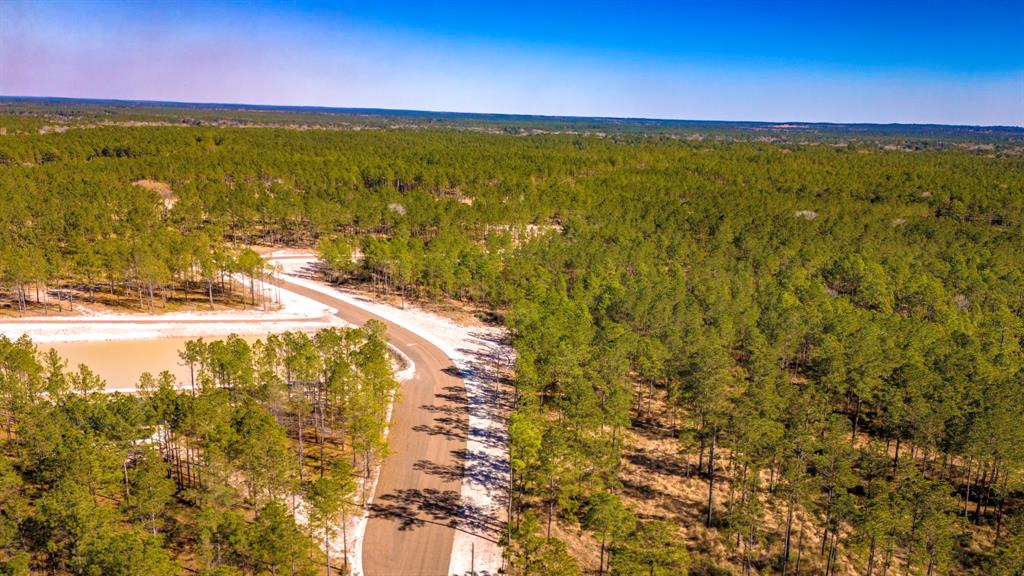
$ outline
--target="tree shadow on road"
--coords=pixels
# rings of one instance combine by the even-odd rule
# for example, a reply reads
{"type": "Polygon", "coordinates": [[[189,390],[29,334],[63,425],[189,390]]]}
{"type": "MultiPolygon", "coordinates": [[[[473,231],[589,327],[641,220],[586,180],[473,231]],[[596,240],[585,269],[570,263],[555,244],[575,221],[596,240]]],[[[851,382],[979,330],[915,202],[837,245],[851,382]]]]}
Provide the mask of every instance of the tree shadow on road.
{"type": "Polygon", "coordinates": [[[503,456],[465,449],[451,451],[456,460],[456,465],[444,465],[435,463],[428,460],[420,460],[414,465],[414,469],[440,477],[447,481],[457,481],[466,477],[470,482],[486,488],[498,488],[503,487],[508,478],[510,470],[509,463],[503,456]]]}
{"type": "Polygon", "coordinates": [[[493,520],[487,511],[464,500],[459,493],[453,490],[417,489],[402,489],[392,493],[380,496],[370,507],[370,517],[396,521],[400,523],[399,530],[410,530],[429,525],[445,526],[494,541],[500,537],[503,525],[493,520]]]}

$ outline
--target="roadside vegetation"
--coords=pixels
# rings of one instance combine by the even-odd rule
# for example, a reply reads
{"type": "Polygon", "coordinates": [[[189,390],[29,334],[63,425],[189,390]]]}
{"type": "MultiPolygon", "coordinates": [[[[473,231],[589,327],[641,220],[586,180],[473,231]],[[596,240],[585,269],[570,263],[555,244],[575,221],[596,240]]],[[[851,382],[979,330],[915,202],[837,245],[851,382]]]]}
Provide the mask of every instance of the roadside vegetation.
{"type": "MultiPolygon", "coordinates": [[[[511,464],[507,567],[513,574],[1020,574],[1024,559],[1024,159],[1012,149],[912,146],[891,150],[851,136],[840,144],[697,141],[662,135],[503,134],[465,130],[299,130],[200,126],[96,126],[49,133],[12,133],[0,138],[0,276],[9,295],[30,294],[33,284],[97,286],[158,308],[161,292],[208,286],[220,271],[246,271],[217,264],[217,253],[239,258],[247,245],[318,246],[328,279],[415,300],[458,299],[487,309],[511,329],[517,354],[516,405],[509,425],[511,464]],[[166,183],[177,200],[169,207],[159,192],[133,184],[141,180],[166,183]]],[[[289,415],[313,408],[292,405],[277,412],[257,396],[276,427],[302,448],[289,415]]],[[[17,434],[10,437],[5,461],[15,480],[29,482],[17,434]]],[[[58,483],[10,484],[33,499],[57,493],[58,483]]],[[[147,535],[139,523],[137,541],[174,549],[176,534],[147,535]]],[[[14,525],[33,527],[41,508],[33,504],[14,525]]],[[[59,543],[62,566],[78,559],[59,543]]],[[[87,395],[91,403],[139,402],[87,395]]],[[[11,540],[5,557],[15,562],[18,541],[11,540]]]]}

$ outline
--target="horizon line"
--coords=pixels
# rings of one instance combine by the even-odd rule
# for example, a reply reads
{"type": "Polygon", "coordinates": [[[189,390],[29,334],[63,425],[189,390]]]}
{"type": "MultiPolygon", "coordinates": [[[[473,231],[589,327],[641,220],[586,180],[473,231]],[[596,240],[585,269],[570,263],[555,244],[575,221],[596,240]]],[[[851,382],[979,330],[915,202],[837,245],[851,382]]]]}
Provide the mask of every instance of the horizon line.
{"type": "Polygon", "coordinates": [[[713,119],[567,115],[496,112],[478,112],[401,108],[379,108],[375,107],[227,102],[215,102],[83,97],[63,96],[13,95],[0,94],[0,101],[33,100],[54,100],[90,103],[145,104],[156,105],[185,106],[214,109],[227,107],[241,109],[263,109],[269,111],[301,110],[327,112],[357,112],[407,114],[430,114],[475,117],[487,117],[560,120],[591,120],[641,123],[650,122],[667,122],[697,124],[716,124],[763,125],[768,126],[788,124],[841,127],[860,126],[893,127],[942,127],[946,128],[1024,130],[1024,125],[1002,124],[958,124],[898,122],[861,122],[782,120],[727,120],[713,119]]]}

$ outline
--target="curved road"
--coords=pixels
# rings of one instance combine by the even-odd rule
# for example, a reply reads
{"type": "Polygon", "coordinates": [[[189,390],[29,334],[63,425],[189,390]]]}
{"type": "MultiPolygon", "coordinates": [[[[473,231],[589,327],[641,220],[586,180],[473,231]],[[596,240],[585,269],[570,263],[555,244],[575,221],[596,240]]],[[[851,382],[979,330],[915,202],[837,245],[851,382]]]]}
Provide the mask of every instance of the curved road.
{"type": "Polygon", "coordinates": [[[466,440],[457,432],[466,426],[465,388],[452,361],[438,348],[413,332],[351,304],[318,291],[280,279],[283,288],[335,308],[339,318],[359,326],[372,319],[387,325],[389,341],[415,363],[415,376],[404,382],[394,405],[388,443],[391,453],[384,461],[371,507],[362,550],[362,563],[365,576],[443,576],[448,574],[454,533],[460,510],[460,492],[464,465],[455,456],[466,449],[466,440]]]}

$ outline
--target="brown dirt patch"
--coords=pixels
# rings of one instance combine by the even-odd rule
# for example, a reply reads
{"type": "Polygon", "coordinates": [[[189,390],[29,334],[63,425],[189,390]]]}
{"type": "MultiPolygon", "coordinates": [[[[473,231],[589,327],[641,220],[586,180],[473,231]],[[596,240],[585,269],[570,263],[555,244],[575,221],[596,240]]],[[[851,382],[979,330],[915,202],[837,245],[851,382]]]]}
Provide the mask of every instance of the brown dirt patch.
{"type": "Polygon", "coordinates": [[[170,184],[164,182],[145,179],[133,181],[133,185],[155,192],[158,194],[166,209],[171,209],[177,203],[178,199],[172,190],[170,184]]]}

